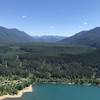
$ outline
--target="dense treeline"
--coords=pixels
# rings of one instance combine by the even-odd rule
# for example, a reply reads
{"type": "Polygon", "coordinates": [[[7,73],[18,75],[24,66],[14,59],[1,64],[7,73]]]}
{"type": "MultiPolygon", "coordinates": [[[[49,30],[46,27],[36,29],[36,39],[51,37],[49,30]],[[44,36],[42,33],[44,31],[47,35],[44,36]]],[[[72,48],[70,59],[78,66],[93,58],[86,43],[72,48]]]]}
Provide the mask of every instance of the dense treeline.
{"type": "Polygon", "coordinates": [[[16,94],[18,89],[19,90],[22,89],[30,84],[34,82],[62,82],[66,83],[73,82],[79,84],[89,83],[98,84],[100,83],[99,81],[100,75],[100,50],[94,49],[96,48],[83,47],[67,46],[59,44],[1,44],[0,47],[0,75],[1,77],[0,82],[1,80],[0,87],[0,95],[3,95],[8,93],[11,94],[16,94]],[[6,79],[6,83],[5,81],[6,79]]]}

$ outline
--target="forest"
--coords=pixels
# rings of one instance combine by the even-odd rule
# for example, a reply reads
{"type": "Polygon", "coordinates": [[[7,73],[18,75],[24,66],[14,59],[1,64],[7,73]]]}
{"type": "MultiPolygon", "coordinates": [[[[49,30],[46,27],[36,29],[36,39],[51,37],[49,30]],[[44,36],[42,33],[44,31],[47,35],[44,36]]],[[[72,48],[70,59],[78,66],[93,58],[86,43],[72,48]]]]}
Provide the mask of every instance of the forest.
{"type": "Polygon", "coordinates": [[[80,84],[80,85],[87,84],[99,85],[100,83],[100,50],[96,48],[89,47],[75,46],[62,44],[54,43],[43,43],[45,44],[39,43],[20,43],[22,44],[16,43],[1,43],[0,46],[0,95],[15,94],[17,94],[17,91],[22,89],[34,83],[45,83],[52,82],[65,83],[65,84],[69,83],[80,84]]]}

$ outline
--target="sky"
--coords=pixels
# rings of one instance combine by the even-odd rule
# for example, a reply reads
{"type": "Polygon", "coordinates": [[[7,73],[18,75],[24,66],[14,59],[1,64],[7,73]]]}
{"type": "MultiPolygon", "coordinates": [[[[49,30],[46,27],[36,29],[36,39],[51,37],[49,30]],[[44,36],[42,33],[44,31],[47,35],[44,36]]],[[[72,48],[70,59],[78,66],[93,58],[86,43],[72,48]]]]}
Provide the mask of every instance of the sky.
{"type": "Polygon", "coordinates": [[[100,26],[100,0],[0,0],[0,26],[3,26],[9,28],[17,28],[28,33],[29,34],[34,36],[39,35],[37,36],[46,35],[55,35],[66,36],[70,36],[80,31],[84,30],[88,30],[92,28],[100,26]]]}

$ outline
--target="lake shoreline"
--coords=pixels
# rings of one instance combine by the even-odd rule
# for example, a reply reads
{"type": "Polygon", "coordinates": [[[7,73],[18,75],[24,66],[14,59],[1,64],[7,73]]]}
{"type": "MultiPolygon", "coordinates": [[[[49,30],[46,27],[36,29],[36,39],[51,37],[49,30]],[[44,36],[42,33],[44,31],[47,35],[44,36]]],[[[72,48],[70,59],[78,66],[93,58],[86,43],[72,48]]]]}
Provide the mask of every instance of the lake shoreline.
{"type": "Polygon", "coordinates": [[[21,98],[22,97],[24,93],[29,93],[33,91],[33,88],[31,84],[29,87],[27,87],[20,91],[19,90],[17,95],[8,95],[0,96],[0,100],[3,100],[11,98],[12,99],[17,98],[21,98]]]}
{"type": "MultiPolygon", "coordinates": [[[[100,88],[100,83],[99,85],[95,85],[92,83],[83,82],[83,84],[77,83],[76,84],[73,80],[73,82],[68,82],[64,81],[60,82],[62,81],[45,81],[47,80],[43,81],[38,83],[39,82],[35,83],[34,84],[34,85],[39,84],[50,84],[48,83],[53,84],[62,84],[72,86],[76,85],[87,86],[99,86],[100,88]]],[[[31,85],[28,87],[26,87],[22,90],[18,91],[18,94],[16,95],[6,95],[0,96],[0,100],[3,100],[11,98],[11,99],[20,98],[22,97],[24,93],[28,93],[33,92],[33,86],[31,85]]]]}
{"type": "Polygon", "coordinates": [[[77,85],[82,86],[89,86],[87,87],[93,86],[100,87],[100,81],[99,84],[91,83],[87,82],[79,83],[81,82],[76,83],[73,81],[74,82],[69,82],[61,81],[63,82],[59,81],[53,81],[49,82],[46,81],[38,83],[36,84],[61,84],[71,86],[77,85]]]}

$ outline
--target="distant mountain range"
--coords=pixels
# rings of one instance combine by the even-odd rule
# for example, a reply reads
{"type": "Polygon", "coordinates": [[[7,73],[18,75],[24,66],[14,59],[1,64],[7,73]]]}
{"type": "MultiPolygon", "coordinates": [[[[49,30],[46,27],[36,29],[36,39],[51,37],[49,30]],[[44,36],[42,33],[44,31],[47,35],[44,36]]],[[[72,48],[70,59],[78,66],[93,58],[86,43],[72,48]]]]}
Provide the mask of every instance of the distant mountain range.
{"type": "Polygon", "coordinates": [[[21,31],[17,29],[13,28],[14,29],[10,29],[0,26],[0,42],[8,42],[6,43],[11,42],[18,42],[16,43],[21,42],[56,42],[61,40],[65,38],[66,37],[58,36],[33,36],[33,37],[29,35],[23,31],[21,31]]]}
{"type": "Polygon", "coordinates": [[[100,47],[100,27],[97,27],[88,31],[83,31],[76,34],[75,35],[68,38],[66,38],[60,41],[60,42],[72,45],[80,45],[89,46],[96,47],[100,47]]]}
{"type": "Polygon", "coordinates": [[[33,36],[33,40],[36,42],[47,42],[51,43],[59,41],[65,38],[66,37],[60,36],[54,36],[50,35],[52,36],[33,36]]]}
{"type": "Polygon", "coordinates": [[[93,29],[87,31],[83,31],[78,33],[73,36],[65,38],[66,37],[60,36],[33,36],[33,37],[29,35],[23,31],[21,31],[17,29],[10,29],[3,27],[0,26],[0,42],[8,42],[6,43],[11,42],[47,42],[52,43],[60,41],[60,43],[64,43],[70,45],[74,45],[89,46],[96,47],[100,47],[100,27],[97,27],[93,29]]]}
{"type": "Polygon", "coordinates": [[[26,33],[17,29],[10,29],[3,27],[0,26],[0,42],[32,42],[33,40],[31,36],[30,36],[26,33]]]}

